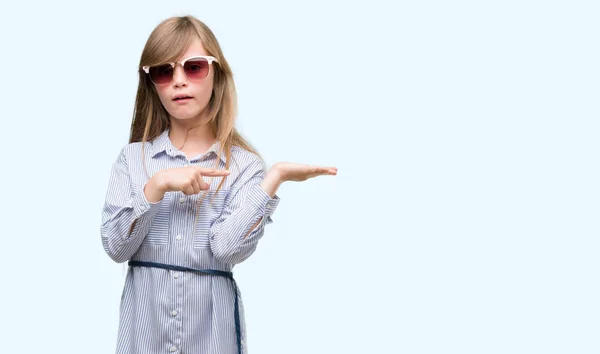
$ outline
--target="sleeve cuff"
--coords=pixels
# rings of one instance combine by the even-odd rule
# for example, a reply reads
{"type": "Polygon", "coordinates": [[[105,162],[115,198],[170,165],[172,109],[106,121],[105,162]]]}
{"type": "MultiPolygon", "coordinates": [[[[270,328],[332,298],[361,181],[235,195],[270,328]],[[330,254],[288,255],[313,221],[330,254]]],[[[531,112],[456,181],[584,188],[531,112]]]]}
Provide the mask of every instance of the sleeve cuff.
{"type": "Polygon", "coordinates": [[[249,202],[259,210],[260,210],[260,214],[266,217],[270,217],[274,212],[279,204],[280,198],[275,194],[273,198],[270,197],[260,186],[261,185],[257,185],[249,192],[248,197],[249,202]]]}
{"type": "Polygon", "coordinates": [[[137,219],[141,216],[149,212],[151,214],[156,214],[160,205],[160,201],[153,203],[149,202],[146,197],[143,191],[143,187],[137,185],[133,185],[132,188],[132,195],[133,201],[132,205],[134,212],[134,219],[137,219]]]}

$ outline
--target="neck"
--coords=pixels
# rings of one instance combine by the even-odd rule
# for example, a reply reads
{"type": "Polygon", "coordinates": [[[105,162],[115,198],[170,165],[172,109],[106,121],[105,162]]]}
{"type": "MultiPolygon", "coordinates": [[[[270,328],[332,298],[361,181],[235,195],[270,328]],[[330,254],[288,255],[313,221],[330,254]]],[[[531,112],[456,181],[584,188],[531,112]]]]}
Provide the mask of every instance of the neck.
{"type": "Polygon", "coordinates": [[[205,151],[216,142],[216,138],[212,133],[208,124],[200,124],[196,121],[180,120],[171,118],[169,137],[175,146],[180,149],[189,150],[198,150],[205,151]]]}

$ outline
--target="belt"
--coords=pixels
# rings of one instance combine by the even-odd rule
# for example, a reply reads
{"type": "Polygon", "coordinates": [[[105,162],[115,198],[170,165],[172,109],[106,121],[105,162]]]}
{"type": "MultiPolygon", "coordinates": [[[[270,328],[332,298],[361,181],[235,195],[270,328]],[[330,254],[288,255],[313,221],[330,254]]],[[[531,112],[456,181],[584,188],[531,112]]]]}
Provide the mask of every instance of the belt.
{"type": "Polygon", "coordinates": [[[209,269],[196,269],[185,267],[160,263],[143,261],[131,261],[127,262],[129,266],[138,266],[160,268],[169,270],[182,271],[213,275],[224,277],[230,279],[233,285],[234,291],[234,319],[235,323],[238,354],[242,354],[241,344],[240,317],[239,319],[238,289],[232,272],[209,269]]]}

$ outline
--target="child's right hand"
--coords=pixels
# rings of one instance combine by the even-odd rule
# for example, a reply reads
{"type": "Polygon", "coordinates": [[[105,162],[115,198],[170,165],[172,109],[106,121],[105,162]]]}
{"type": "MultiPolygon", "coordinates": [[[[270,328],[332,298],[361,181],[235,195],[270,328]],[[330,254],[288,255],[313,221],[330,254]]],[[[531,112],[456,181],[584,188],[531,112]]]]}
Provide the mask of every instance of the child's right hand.
{"type": "Polygon", "coordinates": [[[144,191],[149,202],[155,202],[161,199],[166,192],[176,191],[180,191],[187,195],[196,194],[203,190],[207,190],[211,187],[203,180],[203,176],[215,177],[226,176],[229,174],[229,170],[222,170],[207,168],[196,166],[188,166],[180,168],[173,168],[162,170],[155,174],[148,183],[144,191]]]}

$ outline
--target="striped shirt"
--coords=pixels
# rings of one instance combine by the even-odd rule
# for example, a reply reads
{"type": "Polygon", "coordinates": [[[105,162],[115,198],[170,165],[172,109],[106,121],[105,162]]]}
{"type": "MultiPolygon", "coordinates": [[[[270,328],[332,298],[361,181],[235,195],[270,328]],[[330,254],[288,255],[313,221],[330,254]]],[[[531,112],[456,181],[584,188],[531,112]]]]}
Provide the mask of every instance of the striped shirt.
{"type": "MultiPolygon", "coordinates": [[[[271,216],[279,203],[279,196],[270,197],[260,186],[265,174],[264,164],[258,156],[240,147],[232,147],[230,172],[220,190],[215,192],[223,177],[205,178],[211,187],[209,191],[187,196],[180,192],[167,192],[161,201],[151,204],[142,192],[148,177],[161,170],[192,165],[214,168],[219,158],[219,168],[225,169],[225,156],[218,157],[219,142],[215,143],[207,152],[190,159],[172,144],[167,130],[151,142],[144,143],[145,168],[142,162],[142,143],[138,142],[125,145],[112,167],[105,203],[102,211],[101,238],[104,249],[110,258],[120,263],[130,260],[149,261],[193,268],[231,271],[234,265],[245,260],[254,252],[267,224],[273,223],[271,216]],[[261,217],[261,222],[244,238],[261,217]],[[137,220],[131,232],[133,220],[137,220]]],[[[231,280],[217,276],[142,267],[128,267],[122,292],[116,354],[222,354],[237,353],[236,332],[234,321],[234,289],[231,280]]],[[[246,332],[242,300],[239,296],[242,353],[247,353],[246,332]]]]}

